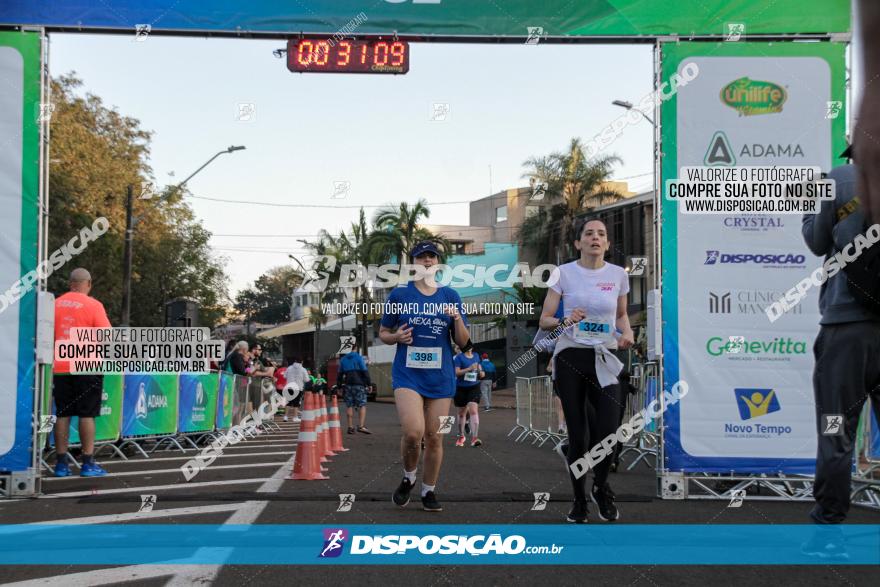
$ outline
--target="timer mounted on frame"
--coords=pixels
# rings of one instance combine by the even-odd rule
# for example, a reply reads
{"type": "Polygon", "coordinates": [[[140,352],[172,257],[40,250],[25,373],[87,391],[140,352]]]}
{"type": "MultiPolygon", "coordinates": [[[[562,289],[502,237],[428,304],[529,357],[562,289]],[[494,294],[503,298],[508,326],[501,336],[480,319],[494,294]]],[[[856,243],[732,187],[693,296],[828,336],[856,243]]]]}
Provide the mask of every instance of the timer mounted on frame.
{"type": "MultiPolygon", "coordinates": [[[[409,72],[409,42],[397,40],[396,34],[393,39],[336,39],[317,36],[289,39],[286,48],[287,66],[292,73],[358,73],[403,74],[409,72]]],[[[276,57],[281,57],[282,50],[273,51],[276,57]]]]}

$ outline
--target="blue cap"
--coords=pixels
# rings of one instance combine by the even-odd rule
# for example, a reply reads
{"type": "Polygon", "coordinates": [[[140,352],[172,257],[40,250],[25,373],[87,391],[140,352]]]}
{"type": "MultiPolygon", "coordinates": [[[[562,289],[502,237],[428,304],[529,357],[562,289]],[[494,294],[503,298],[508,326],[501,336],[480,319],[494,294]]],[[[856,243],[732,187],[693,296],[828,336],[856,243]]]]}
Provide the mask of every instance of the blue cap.
{"type": "Polygon", "coordinates": [[[410,252],[410,256],[414,258],[424,253],[429,252],[434,254],[439,257],[441,256],[440,252],[436,244],[430,241],[426,241],[417,244],[410,252]]]}

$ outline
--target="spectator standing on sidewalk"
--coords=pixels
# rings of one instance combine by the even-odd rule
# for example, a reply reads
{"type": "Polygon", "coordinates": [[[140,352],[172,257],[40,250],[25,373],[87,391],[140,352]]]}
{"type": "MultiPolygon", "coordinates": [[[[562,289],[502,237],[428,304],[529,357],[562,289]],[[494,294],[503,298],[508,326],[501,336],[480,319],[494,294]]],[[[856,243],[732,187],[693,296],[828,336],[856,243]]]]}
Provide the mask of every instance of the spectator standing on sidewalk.
{"type": "Polygon", "coordinates": [[[339,370],[344,386],[343,397],[347,407],[348,434],[354,434],[355,430],[354,421],[354,410],[358,409],[358,422],[357,431],[366,434],[372,434],[365,426],[367,397],[367,387],[372,385],[368,369],[362,355],[357,352],[358,346],[355,344],[351,351],[340,358],[339,370]]]}
{"type": "MultiPolygon", "coordinates": [[[[82,445],[82,463],[80,475],[84,477],[106,476],[106,471],[94,461],[95,437],[95,417],[99,416],[103,390],[103,374],[70,374],[70,362],[57,360],[53,365],[53,396],[57,418],[54,428],[57,461],[55,469],[55,477],[65,477],[71,475],[67,458],[70,418],[75,416],[79,418],[79,432],[82,445]]],[[[91,274],[85,268],[77,268],[71,272],[69,280],[70,291],[55,300],[55,341],[69,340],[71,328],[95,327],[106,328],[112,327],[101,302],[89,296],[92,285],[91,274]]]]}
{"type": "MultiPolygon", "coordinates": [[[[818,439],[816,469],[813,493],[816,503],[810,515],[814,522],[822,524],[842,523],[850,508],[851,475],[855,442],[859,417],[866,398],[871,395],[875,414],[880,417],[880,311],[863,305],[854,297],[852,288],[860,285],[849,281],[845,269],[829,277],[821,286],[819,304],[821,316],[819,333],[814,345],[815,364],[813,377],[818,439]],[[828,424],[836,424],[833,433],[828,424]]],[[[836,183],[835,200],[822,200],[819,214],[804,214],[802,228],[804,240],[813,253],[824,257],[826,263],[839,252],[849,265],[863,261],[880,245],[876,244],[862,251],[861,256],[854,254],[856,238],[863,239],[867,224],[865,214],[856,190],[860,174],[857,159],[854,164],[835,167],[827,176],[836,183]]],[[[851,147],[841,157],[849,157],[851,147]]],[[[862,283],[862,289],[869,289],[869,285],[862,283]]]]}
{"type": "Polygon", "coordinates": [[[482,354],[481,367],[486,376],[480,382],[481,395],[485,398],[486,402],[484,411],[491,411],[491,391],[497,387],[496,378],[496,369],[486,352],[482,354]]]}
{"type": "Polygon", "coordinates": [[[302,401],[303,393],[306,389],[306,384],[310,382],[310,378],[308,372],[303,366],[298,357],[293,357],[290,364],[285,373],[286,385],[292,388],[298,392],[295,398],[286,406],[285,410],[284,421],[288,421],[291,411],[294,423],[300,422],[299,409],[302,401]]]}

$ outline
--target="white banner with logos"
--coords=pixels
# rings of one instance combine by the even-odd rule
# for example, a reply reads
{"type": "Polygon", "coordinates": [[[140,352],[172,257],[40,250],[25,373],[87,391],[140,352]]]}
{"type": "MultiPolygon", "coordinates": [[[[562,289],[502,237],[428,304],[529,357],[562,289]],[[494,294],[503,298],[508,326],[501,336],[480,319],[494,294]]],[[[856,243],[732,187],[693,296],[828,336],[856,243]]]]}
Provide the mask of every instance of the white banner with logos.
{"type": "MultiPolygon", "coordinates": [[[[667,449],[667,467],[673,470],[754,472],[783,470],[809,472],[815,460],[816,436],[812,381],[812,345],[819,328],[818,288],[812,289],[796,308],[771,324],[764,309],[823,263],[808,250],[801,235],[801,215],[774,214],[684,214],[670,207],[681,203],[664,201],[664,216],[676,215],[675,244],[664,248],[664,264],[674,265],[675,287],[664,285],[664,296],[677,295],[676,301],[664,300],[666,326],[678,334],[670,338],[678,349],[666,349],[666,379],[670,380],[670,360],[675,362],[676,379],[687,381],[691,391],[667,423],[673,428],[673,445],[667,449]]],[[[680,60],[678,70],[690,61],[699,65],[699,76],[677,92],[675,171],[687,166],[818,166],[826,172],[832,164],[832,120],[826,116],[832,90],[832,72],[827,60],[817,56],[691,56],[680,60]]]]}

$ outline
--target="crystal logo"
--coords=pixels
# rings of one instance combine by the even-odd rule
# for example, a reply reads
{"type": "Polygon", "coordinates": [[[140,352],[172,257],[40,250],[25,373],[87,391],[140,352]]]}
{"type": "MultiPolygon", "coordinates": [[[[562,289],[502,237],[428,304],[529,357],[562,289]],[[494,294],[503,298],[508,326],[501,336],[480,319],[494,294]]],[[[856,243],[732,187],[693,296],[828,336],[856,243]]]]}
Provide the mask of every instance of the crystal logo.
{"type": "Polygon", "coordinates": [[[734,392],[739,410],[741,420],[748,420],[779,411],[781,408],[774,389],[740,388],[735,388],[734,392]]]}
{"type": "Polygon", "coordinates": [[[333,558],[338,557],[343,553],[345,540],[348,538],[348,532],[343,529],[323,529],[324,538],[323,547],[318,558],[333,558]]]}
{"type": "Polygon", "coordinates": [[[738,230],[742,232],[766,232],[772,229],[779,229],[784,228],[783,217],[774,217],[762,215],[744,215],[738,216],[724,217],[722,223],[724,227],[738,230]]]}
{"type": "Polygon", "coordinates": [[[733,108],[742,116],[778,113],[782,111],[782,107],[787,98],[787,93],[783,87],[771,82],[765,81],[752,80],[747,77],[742,77],[730,83],[721,90],[720,98],[724,104],[733,108]]]}

